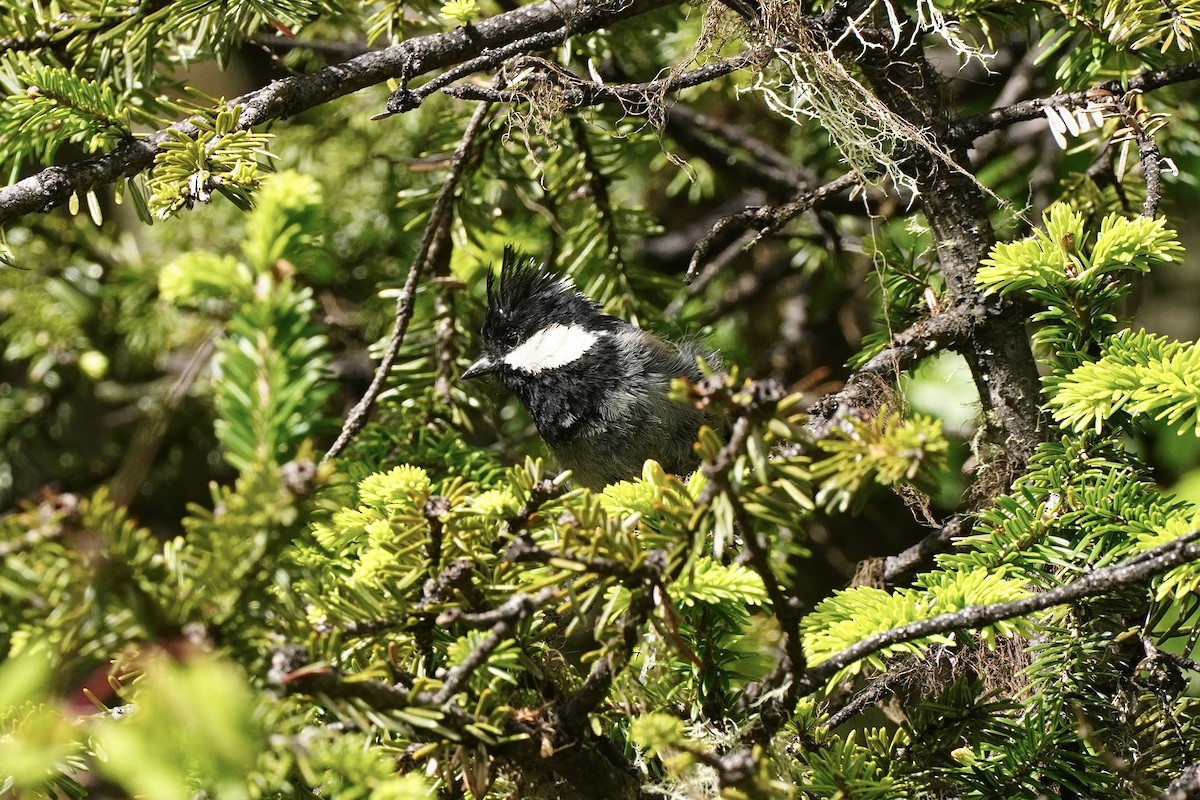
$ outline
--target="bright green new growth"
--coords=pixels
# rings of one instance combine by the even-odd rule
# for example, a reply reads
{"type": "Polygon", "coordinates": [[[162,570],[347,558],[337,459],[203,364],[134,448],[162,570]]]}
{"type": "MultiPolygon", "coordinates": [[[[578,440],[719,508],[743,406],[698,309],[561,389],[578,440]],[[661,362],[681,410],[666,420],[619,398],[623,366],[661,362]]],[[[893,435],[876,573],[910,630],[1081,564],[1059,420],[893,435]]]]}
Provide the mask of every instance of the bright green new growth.
{"type": "Polygon", "coordinates": [[[1050,401],[1055,420],[1067,428],[1079,432],[1092,428],[1098,434],[1108,425],[1144,415],[1179,426],[1181,436],[1190,427],[1196,435],[1200,435],[1200,348],[1189,342],[1170,342],[1166,338],[1140,331],[1115,334],[1104,342],[1099,359],[1079,366],[1056,383],[1056,392],[1050,401]]]}
{"type": "Polygon", "coordinates": [[[470,22],[478,13],[478,5],[476,0],[449,0],[442,5],[440,13],[444,17],[452,20],[464,25],[470,22]]]}
{"type": "Polygon", "coordinates": [[[168,218],[183,209],[210,202],[213,192],[219,193],[244,210],[251,209],[251,191],[258,185],[260,160],[273,158],[265,148],[271,139],[271,134],[256,133],[236,128],[241,106],[226,106],[222,100],[212,113],[193,117],[191,121],[199,130],[194,138],[175,128],[168,128],[168,137],[155,157],[154,169],[146,183],[151,211],[159,218],[168,218]]]}
{"type": "Polygon", "coordinates": [[[1167,228],[1165,219],[1127,218],[1114,213],[1104,218],[1096,235],[1086,228],[1084,215],[1059,202],[1043,214],[1044,229],[1021,241],[997,244],[977,274],[978,286],[1003,294],[1022,294],[1045,308],[1031,318],[1040,324],[1033,337],[1043,359],[1070,369],[1090,359],[1119,321],[1117,315],[1118,303],[1129,291],[1129,283],[1121,276],[1130,270],[1145,274],[1155,265],[1177,261],[1182,249],[1174,232],[1167,228]]]}
{"type": "Polygon", "coordinates": [[[920,415],[905,419],[898,413],[883,407],[873,419],[866,421],[855,419],[848,420],[848,429],[839,430],[836,435],[821,441],[819,447],[831,455],[813,465],[813,477],[822,483],[815,499],[818,504],[843,512],[865,499],[865,489],[874,484],[895,488],[910,486],[923,490],[932,488],[944,467],[948,444],[942,434],[941,421],[920,415]]]}
{"type": "MultiPolygon", "coordinates": [[[[972,569],[961,571],[928,573],[918,578],[918,588],[903,588],[888,592],[871,587],[858,587],[837,592],[824,600],[805,618],[803,627],[805,647],[815,665],[872,634],[971,606],[1014,600],[1027,596],[1029,591],[1024,581],[1015,579],[1004,569],[994,570],[972,569]]],[[[834,682],[867,670],[884,670],[891,659],[903,654],[921,656],[933,645],[971,644],[977,636],[994,647],[996,636],[1027,635],[1037,629],[1034,620],[1017,620],[998,623],[994,626],[971,632],[961,639],[953,635],[937,635],[891,646],[839,672],[834,682]]]]}

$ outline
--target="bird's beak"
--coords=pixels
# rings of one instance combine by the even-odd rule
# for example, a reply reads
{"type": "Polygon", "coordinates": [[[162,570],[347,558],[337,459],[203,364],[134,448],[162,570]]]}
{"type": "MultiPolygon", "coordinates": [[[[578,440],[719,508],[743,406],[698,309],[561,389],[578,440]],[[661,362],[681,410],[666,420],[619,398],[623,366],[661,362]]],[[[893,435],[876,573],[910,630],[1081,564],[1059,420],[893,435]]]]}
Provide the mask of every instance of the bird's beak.
{"type": "Polygon", "coordinates": [[[469,379],[489,374],[494,371],[495,367],[494,362],[486,356],[482,356],[466,370],[461,374],[461,379],[469,379]]]}

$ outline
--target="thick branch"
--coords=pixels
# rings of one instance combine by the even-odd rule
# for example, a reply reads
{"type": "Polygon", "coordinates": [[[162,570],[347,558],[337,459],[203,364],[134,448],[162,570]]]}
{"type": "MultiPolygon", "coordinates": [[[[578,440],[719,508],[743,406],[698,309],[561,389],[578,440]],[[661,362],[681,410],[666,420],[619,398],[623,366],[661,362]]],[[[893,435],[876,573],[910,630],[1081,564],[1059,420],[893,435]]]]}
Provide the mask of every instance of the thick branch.
{"type": "Polygon", "coordinates": [[[907,46],[902,52],[868,51],[861,62],[865,73],[879,99],[908,124],[930,132],[934,149],[912,145],[906,169],[916,180],[919,196],[937,249],[939,271],[945,277],[950,306],[980,308],[971,329],[969,342],[958,349],[967,362],[980,398],[986,440],[995,446],[1000,457],[986,467],[1005,476],[1021,471],[1044,433],[1040,409],[1040,381],[1026,331],[1023,310],[1006,301],[983,301],[974,283],[977,269],[995,241],[983,188],[963,165],[968,163],[965,152],[950,138],[948,121],[937,113],[943,105],[938,77],[919,47],[907,46]]]}
{"type": "Polygon", "coordinates": [[[1200,763],[1194,763],[1187,767],[1178,778],[1173,781],[1164,792],[1160,794],[1158,800],[1200,800],[1200,763]]]}
{"type": "MultiPolygon", "coordinates": [[[[755,741],[766,741],[791,717],[797,699],[816,693],[837,672],[893,645],[939,634],[971,629],[976,629],[1059,605],[1110,593],[1122,588],[1145,583],[1181,564],[1200,559],[1200,531],[1194,531],[1178,539],[1147,551],[1116,565],[1096,570],[1075,581],[1052,590],[1015,601],[968,607],[869,636],[798,675],[786,692],[772,692],[762,704],[759,724],[747,731],[746,738],[755,741]]],[[[736,751],[726,758],[742,758],[746,751],[736,751]]],[[[779,678],[763,682],[779,686],[779,678]]]]}
{"type": "Polygon", "coordinates": [[[895,336],[890,344],[849,377],[841,390],[822,399],[811,410],[811,414],[805,429],[816,439],[825,438],[847,416],[859,417],[874,410],[874,398],[878,396],[880,386],[889,385],[903,372],[925,357],[947,349],[956,349],[968,340],[974,316],[973,310],[966,308],[953,308],[918,322],[895,336]]]}
{"type": "Polygon", "coordinates": [[[966,608],[885,631],[862,640],[808,670],[798,678],[802,695],[814,693],[830,677],[839,671],[890,646],[942,633],[979,628],[1069,602],[1110,593],[1121,588],[1142,583],[1179,565],[1200,558],[1200,531],[1193,532],[1115,565],[1096,570],[1072,582],[1049,591],[1018,600],[966,608]]]}
{"type": "MultiPolygon", "coordinates": [[[[491,17],[471,26],[469,31],[461,27],[449,32],[414,38],[382,50],[370,52],[310,75],[284,78],[231,101],[243,108],[237,128],[246,129],[273,120],[286,118],[389,79],[406,80],[474,58],[535,34],[563,28],[564,35],[586,33],[669,4],[672,0],[632,0],[618,4],[581,0],[550,0],[491,17]]],[[[0,189],[0,225],[37,211],[45,211],[66,203],[73,194],[82,193],[148,169],[169,133],[164,129],[143,138],[125,140],[108,153],[67,166],[47,168],[29,178],[0,189]]],[[[197,128],[184,120],[170,127],[194,137],[197,128]]]]}

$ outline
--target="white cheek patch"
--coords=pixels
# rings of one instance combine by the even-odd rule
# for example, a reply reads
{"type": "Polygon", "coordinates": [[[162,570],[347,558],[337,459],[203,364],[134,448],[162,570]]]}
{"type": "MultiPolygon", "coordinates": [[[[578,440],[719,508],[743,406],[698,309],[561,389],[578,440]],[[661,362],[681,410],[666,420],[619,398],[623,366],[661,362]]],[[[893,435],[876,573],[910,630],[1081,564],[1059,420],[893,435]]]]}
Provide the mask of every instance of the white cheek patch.
{"type": "Polygon", "coordinates": [[[573,362],[589,351],[599,338],[598,334],[575,325],[553,324],[535,333],[524,342],[506,355],[502,360],[511,368],[527,373],[533,374],[564,366],[573,362]]]}

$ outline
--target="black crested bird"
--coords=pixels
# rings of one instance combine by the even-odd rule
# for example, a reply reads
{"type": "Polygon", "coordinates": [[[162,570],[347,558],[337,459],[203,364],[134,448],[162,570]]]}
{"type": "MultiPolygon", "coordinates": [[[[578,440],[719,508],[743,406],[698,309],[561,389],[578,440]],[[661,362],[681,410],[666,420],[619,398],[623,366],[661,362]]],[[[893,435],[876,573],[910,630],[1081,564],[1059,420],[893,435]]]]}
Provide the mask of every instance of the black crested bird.
{"type": "Polygon", "coordinates": [[[614,482],[640,477],[644,461],[653,458],[666,470],[684,477],[699,465],[692,446],[702,423],[719,427],[722,420],[667,397],[672,379],[682,377],[694,382],[703,378],[698,359],[715,364],[715,356],[692,344],[670,342],[603,312],[599,304],[577,291],[572,284],[512,249],[506,247],[499,279],[489,272],[487,284],[488,305],[482,330],[482,356],[463,373],[463,379],[491,374],[516,395],[529,412],[541,436],[561,467],[570,470],[577,484],[597,489],[614,482]]]}

